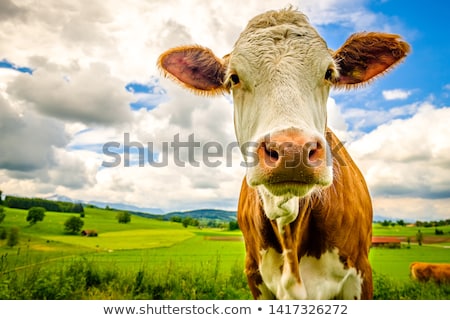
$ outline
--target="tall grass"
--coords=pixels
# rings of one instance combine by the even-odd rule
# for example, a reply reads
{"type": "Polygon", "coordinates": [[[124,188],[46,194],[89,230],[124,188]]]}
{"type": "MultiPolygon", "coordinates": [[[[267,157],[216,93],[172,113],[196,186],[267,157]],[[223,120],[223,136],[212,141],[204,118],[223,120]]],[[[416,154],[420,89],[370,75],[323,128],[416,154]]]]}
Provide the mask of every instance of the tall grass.
{"type": "Polygon", "coordinates": [[[440,286],[432,282],[424,283],[420,283],[416,281],[402,281],[395,279],[383,274],[374,273],[374,299],[379,300],[450,300],[450,284],[440,286]]]}
{"type": "Polygon", "coordinates": [[[235,265],[227,276],[221,276],[219,272],[220,261],[218,257],[215,267],[207,269],[201,268],[187,268],[171,262],[157,269],[153,267],[148,268],[144,265],[137,271],[131,271],[111,265],[106,266],[84,258],[51,265],[34,265],[30,268],[14,271],[0,270],[0,299],[46,299],[55,300],[64,299],[68,300],[79,299],[162,299],[169,300],[185,299],[200,300],[221,299],[225,300],[238,299],[251,299],[250,294],[240,265],[235,265]]]}
{"type": "MultiPolygon", "coordinates": [[[[220,273],[221,258],[217,256],[216,262],[206,269],[203,265],[185,267],[177,262],[170,262],[157,268],[143,264],[141,268],[130,271],[113,264],[105,265],[86,258],[78,258],[48,265],[44,264],[36,264],[28,268],[17,270],[7,270],[3,267],[8,264],[0,264],[0,299],[50,299],[54,300],[65,299],[69,300],[96,299],[105,300],[112,299],[119,300],[123,299],[206,300],[212,300],[216,299],[225,300],[252,299],[240,264],[235,264],[227,274],[220,273]]],[[[385,275],[374,273],[374,299],[394,300],[403,299],[413,300],[438,299],[450,299],[450,286],[438,286],[432,283],[423,284],[412,281],[403,281],[395,280],[385,275]]]]}

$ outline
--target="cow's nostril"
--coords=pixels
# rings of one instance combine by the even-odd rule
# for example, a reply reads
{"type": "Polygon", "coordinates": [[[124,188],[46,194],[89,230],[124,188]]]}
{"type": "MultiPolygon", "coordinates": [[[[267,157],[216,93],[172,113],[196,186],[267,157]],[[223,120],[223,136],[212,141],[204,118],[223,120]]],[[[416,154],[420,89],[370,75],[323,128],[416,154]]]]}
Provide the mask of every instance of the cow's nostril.
{"type": "Polygon", "coordinates": [[[268,144],[264,143],[264,150],[266,154],[271,160],[276,162],[279,158],[279,154],[275,149],[271,148],[268,144]]]}
{"type": "Polygon", "coordinates": [[[315,143],[310,143],[308,147],[308,157],[307,159],[309,163],[312,163],[320,159],[321,155],[322,145],[318,142],[313,142],[315,143]]]}
{"type": "Polygon", "coordinates": [[[314,157],[317,152],[317,149],[311,149],[309,152],[308,156],[309,160],[313,160],[314,157]]]}

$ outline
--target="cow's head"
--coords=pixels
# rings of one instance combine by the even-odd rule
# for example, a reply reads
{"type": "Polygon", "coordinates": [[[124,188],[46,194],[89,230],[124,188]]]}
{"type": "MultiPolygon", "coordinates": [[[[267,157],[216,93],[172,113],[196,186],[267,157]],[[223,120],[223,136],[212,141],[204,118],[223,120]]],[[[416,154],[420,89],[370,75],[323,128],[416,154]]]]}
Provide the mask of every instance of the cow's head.
{"type": "Polygon", "coordinates": [[[340,49],[333,52],[328,48],[326,43],[300,12],[289,9],[278,11],[270,11],[252,19],[237,41],[232,52],[221,59],[217,57],[208,49],[198,46],[186,46],[171,49],[161,55],[158,63],[163,72],[194,92],[211,96],[232,91],[234,103],[234,117],[236,136],[247,164],[247,180],[250,186],[256,187],[262,197],[266,211],[272,219],[283,215],[283,210],[294,211],[298,197],[304,197],[318,188],[329,186],[333,179],[331,154],[325,138],[327,123],[326,105],[330,87],[352,88],[366,82],[383,73],[403,58],[409,52],[409,46],[396,35],[380,33],[362,33],[351,36],[340,49]]]}

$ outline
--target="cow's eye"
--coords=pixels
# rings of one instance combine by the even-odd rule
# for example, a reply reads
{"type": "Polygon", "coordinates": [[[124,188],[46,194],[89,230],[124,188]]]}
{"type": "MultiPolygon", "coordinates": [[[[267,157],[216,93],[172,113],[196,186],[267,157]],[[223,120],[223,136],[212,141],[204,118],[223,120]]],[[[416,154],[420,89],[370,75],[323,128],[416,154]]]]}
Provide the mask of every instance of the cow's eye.
{"type": "Polygon", "coordinates": [[[334,73],[333,69],[329,68],[328,68],[325,74],[325,80],[332,81],[334,77],[334,73]]]}
{"type": "Polygon", "coordinates": [[[240,83],[240,80],[238,75],[236,74],[231,74],[230,77],[231,84],[234,86],[240,83]]]}

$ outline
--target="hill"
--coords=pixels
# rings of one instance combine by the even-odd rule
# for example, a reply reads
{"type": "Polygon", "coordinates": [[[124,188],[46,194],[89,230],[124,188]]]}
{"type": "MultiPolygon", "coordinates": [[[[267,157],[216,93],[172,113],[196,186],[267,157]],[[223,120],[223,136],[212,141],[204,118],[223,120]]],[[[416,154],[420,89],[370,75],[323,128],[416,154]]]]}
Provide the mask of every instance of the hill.
{"type": "Polygon", "coordinates": [[[96,201],[95,200],[87,201],[76,200],[63,195],[54,194],[44,198],[45,200],[58,201],[70,202],[75,203],[81,203],[84,205],[92,205],[99,208],[104,208],[109,207],[117,210],[130,211],[153,214],[159,215],[164,213],[163,209],[157,208],[140,207],[136,206],[122,203],[111,203],[96,201]]]}
{"type": "Polygon", "coordinates": [[[164,213],[165,212],[161,209],[157,208],[153,208],[139,207],[137,206],[120,203],[110,203],[95,201],[88,201],[87,204],[93,205],[100,208],[106,208],[107,206],[114,209],[119,210],[134,212],[142,213],[152,215],[158,216],[164,213]]]}
{"type": "Polygon", "coordinates": [[[237,219],[237,215],[236,211],[231,211],[212,209],[199,209],[201,210],[182,211],[178,211],[172,212],[162,215],[163,220],[169,220],[173,217],[179,216],[180,217],[186,217],[188,216],[192,218],[200,220],[204,219],[211,220],[226,221],[224,222],[234,221],[237,219]]]}

